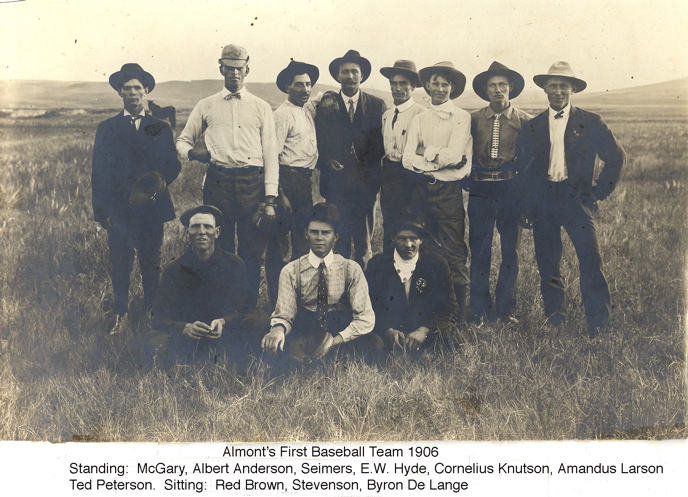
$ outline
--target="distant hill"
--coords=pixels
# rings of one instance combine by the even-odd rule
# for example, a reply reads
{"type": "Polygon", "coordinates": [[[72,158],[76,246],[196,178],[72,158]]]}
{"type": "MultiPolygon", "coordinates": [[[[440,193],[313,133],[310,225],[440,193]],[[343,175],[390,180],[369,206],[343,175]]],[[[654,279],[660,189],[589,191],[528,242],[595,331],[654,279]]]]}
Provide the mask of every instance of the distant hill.
{"type": "MultiPolygon", "coordinates": [[[[69,82],[42,80],[0,80],[0,110],[5,109],[115,109],[121,107],[121,100],[108,83],[90,82],[69,82]]],[[[602,107],[635,105],[660,106],[688,105],[688,78],[678,80],[623,89],[595,92],[587,91],[575,96],[574,102],[584,107],[598,108],[602,107]]],[[[222,87],[222,80],[199,80],[195,81],[174,81],[158,83],[149,97],[159,105],[173,105],[181,109],[191,109],[200,99],[218,92],[222,87]]],[[[246,84],[250,91],[269,102],[274,109],[285,99],[285,94],[278,90],[274,83],[250,83],[246,84]]],[[[539,88],[528,88],[514,102],[524,109],[544,108],[547,98],[539,88]]],[[[458,106],[469,110],[487,105],[472,90],[468,83],[465,93],[455,101],[458,106]]],[[[390,92],[364,88],[364,90],[391,103],[390,92]]],[[[423,98],[426,94],[421,88],[414,92],[413,99],[427,106],[423,98]]],[[[329,85],[317,84],[315,92],[336,88],[329,85]]]]}

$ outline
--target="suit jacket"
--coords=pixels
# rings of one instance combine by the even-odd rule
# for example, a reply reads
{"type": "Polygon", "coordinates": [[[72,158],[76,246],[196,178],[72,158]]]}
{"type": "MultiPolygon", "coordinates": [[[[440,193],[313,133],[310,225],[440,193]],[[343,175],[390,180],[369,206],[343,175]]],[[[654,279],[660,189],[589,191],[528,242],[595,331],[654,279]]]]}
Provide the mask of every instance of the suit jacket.
{"type": "Polygon", "coordinates": [[[432,330],[446,327],[458,312],[458,307],[451,281],[451,274],[448,263],[442,256],[433,252],[421,251],[415,270],[412,275],[408,304],[406,298],[404,286],[396,271],[394,264],[394,253],[383,253],[372,258],[368,263],[366,272],[371,300],[375,314],[376,322],[375,330],[379,333],[383,333],[390,328],[405,332],[412,332],[421,326],[426,326],[432,330]]]}
{"type": "Polygon", "coordinates": [[[384,101],[361,91],[353,122],[349,119],[348,108],[340,93],[336,94],[337,110],[325,112],[319,106],[316,115],[316,132],[319,155],[318,165],[322,172],[321,179],[321,192],[326,198],[328,190],[343,189],[357,191],[363,188],[376,193],[380,186],[381,174],[381,160],[384,155],[384,147],[382,135],[382,115],[386,109],[384,101]],[[345,166],[345,170],[341,172],[333,171],[326,163],[333,158],[345,166]],[[352,142],[356,155],[351,153],[352,142]]]}
{"type": "MultiPolygon", "coordinates": [[[[136,179],[145,173],[155,171],[161,173],[168,185],[176,179],[181,169],[181,165],[178,159],[171,129],[167,123],[156,118],[147,113],[142,119],[138,131],[131,125],[129,118],[121,113],[101,123],[97,129],[93,153],[92,172],[92,201],[95,221],[102,222],[109,217],[117,224],[126,226],[137,216],[141,215],[140,211],[132,212],[129,207],[129,194],[136,179]]],[[[175,218],[175,210],[167,190],[146,214],[150,214],[150,220],[165,222],[175,218]]]]}
{"type": "MultiPolygon", "coordinates": [[[[594,201],[606,199],[615,188],[621,176],[626,157],[625,153],[605,123],[599,115],[576,107],[571,106],[570,113],[564,136],[565,153],[569,179],[582,205],[591,208],[594,201]],[[595,183],[594,183],[596,156],[605,162],[595,183]]],[[[525,209],[531,208],[540,196],[541,189],[546,187],[549,165],[550,142],[548,109],[526,123],[521,131],[518,158],[520,174],[520,190],[525,194],[525,209]]]]}

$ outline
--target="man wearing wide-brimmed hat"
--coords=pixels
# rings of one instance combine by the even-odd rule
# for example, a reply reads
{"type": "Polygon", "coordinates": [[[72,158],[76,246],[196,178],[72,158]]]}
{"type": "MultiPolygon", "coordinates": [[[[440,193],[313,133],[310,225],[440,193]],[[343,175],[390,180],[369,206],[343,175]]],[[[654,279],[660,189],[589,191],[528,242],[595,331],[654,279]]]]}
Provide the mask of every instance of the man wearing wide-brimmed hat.
{"type": "Polygon", "coordinates": [[[380,202],[384,224],[384,236],[383,243],[385,251],[392,250],[391,235],[388,225],[398,220],[405,211],[410,197],[411,184],[401,162],[411,121],[416,116],[426,109],[415,102],[411,97],[414,89],[420,86],[420,82],[414,61],[407,60],[397,60],[392,67],[384,67],[380,69],[381,74],[389,80],[394,106],[384,113],[382,119],[382,129],[385,152],[382,164],[382,180],[380,194],[380,202]]]}
{"type": "Polygon", "coordinates": [[[611,306],[609,288],[603,272],[599,245],[594,218],[599,202],[607,198],[618,184],[625,162],[625,152],[600,116],[571,105],[570,100],[574,93],[583,91],[587,85],[585,81],[576,77],[570,65],[562,60],[553,64],[547,73],[534,76],[533,81],[546,92],[550,108],[528,122],[519,147],[519,161],[524,160],[524,170],[519,179],[520,187],[525,193],[524,222],[532,222],[536,255],[545,310],[549,323],[558,328],[565,320],[565,289],[560,267],[562,252],[561,227],[566,230],[576,251],[580,266],[580,285],[589,334],[592,339],[608,325],[611,306]],[[596,157],[605,162],[595,180],[596,157]]]}
{"type": "Polygon", "coordinates": [[[275,120],[280,177],[278,204],[278,222],[273,223],[272,235],[268,237],[265,267],[270,299],[273,305],[276,301],[279,275],[289,251],[289,235],[291,231],[291,260],[308,253],[308,245],[303,235],[306,225],[305,215],[313,205],[312,195],[311,178],[318,156],[314,119],[316,107],[311,98],[311,92],[319,77],[319,71],[316,66],[302,62],[292,60],[278,75],[276,81],[277,87],[287,95],[287,99],[275,110],[274,116],[275,120]]]}
{"type": "Polygon", "coordinates": [[[471,252],[470,279],[470,304],[473,319],[480,324],[485,319],[497,318],[513,323],[517,323],[514,313],[515,304],[514,291],[518,273],[518,258],[517,251],[520,235],[518,192],[515,188],[517,140],[523,126],[532,116],[512,105],[511,101],[521,93],[524,87],[524,79],[520,74],[495,60],[487,70],[477,75],[473,81],[473,89],[482,99],[488,101],[489,105],[472,113],[473,165],[470,177],[470,191],[468,204],[469,230],[469,245],[471,252]],[[493,235],[495,224],[499,233],[501,248],[501,263],[495,293],[495,309],[490,291],[490,273],[493,235]]]}
{"type": "Polygon", "coordinates": [[[467,78],[449,62],[441,62],[419,70],[420,79],[431,100],[431,107],[412,120],[402,160],[403,165],[409,171],[414,183],[410,205],[427,220],[429,230],[440,244],[451,271],[454,288],[459,308],[457,324],[462,327],[466,322],[469,279],[467,265],[468,252],[465,241],[465,213],[463,205],[463,197],[460,181],[470,175],[472,159],[472,140],[470,132],[470,115],[453,104],[452,100],[462,95],[467,78]]]}
{"type": "Polygon", "coordinates": [[[175,219],[175,212],[167,186],[177,178],[181,168],[174,146],[172,131],[167,123],[155,118],[144,110],[145,98],[155,88],[155,78],[138,64],[128,63],[109,77],[110,86],[122,97],[124,109],[118,115],[103,122],[98,127],[94,145],[92,169],[92,195],[94,219],[107,230],[114,303],[115,323],[110,330],[110,334],[118,334],[127,328],[128,297],[131,271],[136,253],[141,271],[144,296],[144,308],[148,311],[154,303],[160,272],[160,262],[164,222],[175,219]]]}
{"type": "Polygon", "coordinates": [[[247,91],[244,81],[249,72],[249,56],[245,48],[234,44],[228,44],[222,50],[218,68],[224,79],[224,88],[218,93],[202,100],[194,107],[176,143],[179,156],[208,164],[203,189],[203,203],[218,207],[223,213],[225,225],[219,240],[223,250],[237,253],[246,263],[249,299],[254,308],[257,302],[262,262],[267,240],[267,227],[275,218],[275,199],[278,194],[278,181],[279,173],[274,118],[270,104],[247,91]],[[205,149],[194,145],[204,135],[205,149]],[[238,243],[237,251],[235,245],[235,232],[238,243]]]}
{"type": "Polygon", "coordinates": [[[340,224],[340,237],[337,246],[337,252],[346,258],[351,256],[351,243],[354,247],[353,257],[362,267],[372,254],[370,243],[373,229],[373,210],[381,179],[381,161],[384,151],[381,129],[381,117],[386,107],[382,100],[360,90],[360,85],[367,80],[371,72],[371,63],[354,50],[349,50],[344,56],[334,59],[329,66],[330,75],[342,86],[339,93],[328,92],[324,96],[316,116],[316,126],[319,152],[320,192],[328,201],[338,206],[342,220],[340,224]]]}
{"type": "Polygon", "coordinates": [[[422,250],[424,243],[434,243],[421,218],[405,214],[385,226],[392,234],[393,252],[375,255],[369,262],[366,272],[371,299],[376,318],[375,332],[383,337],[388,348],[405,347],[415,350],[428,343],[428,339],[436,331],[447,333],[452,330],[458,310],[451,279],[451,272],[445,259],[435,252],[422,250]]]}

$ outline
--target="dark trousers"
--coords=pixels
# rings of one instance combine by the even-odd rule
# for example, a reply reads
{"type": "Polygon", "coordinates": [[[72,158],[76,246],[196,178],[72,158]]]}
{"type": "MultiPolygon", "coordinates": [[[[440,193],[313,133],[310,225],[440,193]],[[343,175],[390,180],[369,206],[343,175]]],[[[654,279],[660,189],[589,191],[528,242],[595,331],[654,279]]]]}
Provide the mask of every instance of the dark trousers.
{"type": "Polygon", "coordinates": [[[203,188],[203,203],[218,207],[224,215],[224,221],[219,239],[222,250],[239,255],[245,263],[247,278],[247,289],[250,307],[256,307],[261,275],[260,270],[266,248],[267,232],[264,228],[257,227],[250,221],[264,197],[264,185],[262,168],[226,169],[211,164],[208,168],[203,188]],[[235,246],[235,228],[238,245],[238,251],[235,246]]]}
{"type": "Polygon", "coordinates": [[[465,214],[462,191],[459,181],[445,182],[437,181],[431,185],[427,180],[427,176],[409,172],[414,182],[411,197],[411,207],[425,218],[429,231],[440,245],[442,253],[450,267],[452,283],[456,285],[469,285],[469,278],[467,264],[468,249],[465,240],[465,214]]]}
{"type": "Polygon", "coordinates": [[[541,289],[546,315],[550,316],[563,310],[565,298],[565,288],[560,269],[562,250],[561,227],[565,229],[575,249],[580,267],[580,286],[587,322],[590,327],[603,326],[608,322],[611,307],[609,289],[602,268],[602,262],[593,215],[596,209],[594,203],[582,204],[575,190],[567,180],[560,183],[548,182],[540,188],[539,199],[534,207],[533,232],[537,264],[541,280],[541,289]]]}
{"type": "Polygon", "coordinates": [[[513,180],[505,181],[472,181],[468,204],[469,232],[469,245],[471,253],[470,278],[470,300],[471,310],[474,316],[492,316],[493,305],[490,290],[490,274],[493,236],[495,224],[499,234],[501,249],[501,262],[497,284],[495,290],[496,316],[501,319],[513,313],[515,306],[514,292],[518,274],[518,256],[517,252],[521,231],[519,223],[516,194],[513,180]]]}
{"type": "Polygon", "coordinates": [[[392,233],[389,227],[390,223],[398,222],[402,216],[408,212],[412,185],[409,179],[408,174],[401,162],[397,162],[386,159],[383,159],[382,168],[382,180],[380,192],[380,202],[383,218],[384,226],[383,247],[386,252],[393,250],[392,243],[392,233]]]}
{"type": "Polygon", "coordinates": [[[111,276],[114,298],[114,311],[120,315],[126,313],[128,309],[128,297],[130,281],[130,274],[133,268],[135,254],[137,253],[141,272],[144,295],[144,304],[146,309],[152,308],[154,302],[161,271],[161,249],[164,232],[164,226],[163,222],[143,220],[145,221],[135,221],[127,226],[119,224],[108,230],[108,237],[109,255],[111,266],[111,276]]]}
{"type": "Polygon", "coordinates": [[[292,210],[292,215],[288,216],[283,212],[278,212],[278,218],[273,225],[267,240],[266,264],[266,275],[270,299],[273,306],[276,302],[278,290],[279,275],[287,260],[289,248],[289,233],[291,233],[291,261],[309,252],[309,247],[304,233],[306,229],[309,214],[313,204],[311,178],[313,170],[280,166],[280,187],[290,203],[292,210]]]}

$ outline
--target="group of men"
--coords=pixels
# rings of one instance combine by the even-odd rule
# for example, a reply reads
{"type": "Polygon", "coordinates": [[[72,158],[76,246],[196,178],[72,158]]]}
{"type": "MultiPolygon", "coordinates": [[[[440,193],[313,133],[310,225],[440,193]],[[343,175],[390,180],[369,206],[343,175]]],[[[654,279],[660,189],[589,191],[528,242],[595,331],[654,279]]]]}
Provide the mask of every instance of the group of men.
{"type": "Polygon", "coordinates": [[[143,103],[156,81],[137,64],[126,64],[109,79],[122,98],[125,111],[99,125],[94,149],[93,200],[95,218],[108,232],[116,317],[111,333],[119,333],[126,322],[129,276],[137,250],[143,278],[144,302],[163,344],[176,343],[182,348],[206,339],[216,342],[230,328],[248,348],[257,335],[261,348],[274,354],[284,351],[297,360],[323,356],[334,346],[365,352],[398,346],[420,349],[433,334],[495,319],[517,324],[515,290],[518,271],[517,250],[522,227],[532,228],[546,316],[556,328],[565,321],[563,280],[559,268],[562,254],[561,227],[566,229],[579,257],[582,295],[591,338],[609,324],[610,300],[593,219],[599,201],[606,199],[618,183],[626,156],[599,115],[571,106],[569,97],[587,87],[566,62],[558,62],[532,80],[547,93],[549,109],[534,118],[511,104],[525,86],[522,75],[497,62],[473,79],[473,90],[490,104],[470,114],[451,102],[465,91],[466,77],[448,61],[417,70],[413,61],[401,60],[379,70],[389,80],[394,106],[387,110],[384,101],[361,90],[360,86],[371,74],[371,63],[354,49],[330,62],[329,71],[341,90],[310,95],[320,75],[317,66],[292,60],[276,77],[277,86],[288,97],[273,114],[269,104],[247,91],[243,81],[249,72],[249,55],[242,46],[226,45],[218,62],[225,88],[195,105],[175,145],[169,126],[145,113],[143,103]],[[182,169],[177,157],[208,164],[203,186],[203,204],[180,216],[189,238],[189,250],[167,267],[159,281],[163,222],[175,219],[168,188],[182,169]],[[252,330],[246,314],[257,306],[263,260],[270,300],[274,306],[268,330],[252,330]],[[383,253],[372,255],[373,212],[378,192],[384,222],[383,253]],[[500,236],[502,256],[494,301],[490,289],[491,252],[495,225],[500,236]],[[320,193],[327,201],[313,206],[312,173],[320,169],[320,193]],[[428,109],[413,101],[412,92],[421,86],[429,96],[428,109]],[[465,243],[464,189],[468,191],[469,244],[465,243]],[[595,180],[596,157],[605,162],[595,180]]]}

